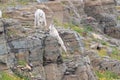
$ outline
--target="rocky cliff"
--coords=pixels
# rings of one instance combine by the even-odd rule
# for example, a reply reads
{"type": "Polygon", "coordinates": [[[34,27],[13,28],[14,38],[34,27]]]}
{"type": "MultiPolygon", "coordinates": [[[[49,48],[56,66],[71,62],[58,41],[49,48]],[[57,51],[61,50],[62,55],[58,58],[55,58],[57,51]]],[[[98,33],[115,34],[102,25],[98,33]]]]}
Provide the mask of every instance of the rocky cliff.
{"type": "Polygon", "coordinates": [[[5,13],[6,16],[7,14],[7,17],[17,19],[21,22],[22,22],[22,25],[34,25],[30,23],[32,23],[34,19],[34,13],[37,8],[43,9],[45,12],[47,16],[47,20],[48,26],[52,21],[56,20],[61,23],[71,22],[75,24],[75,25],[79,25],[81,20],[82,19],[86,17],[91,17],[95,18],[97,22],[100,25],[96,27],[99,27],[102,31],[102,32],[108,35],[119,39],[120,35],[116,33],[119,33],[119,31],[117,24],[120,24],[117,21],[118,13],[115,7],[115,1],[113,0],[105,1],[107,0],[93,0],[95,1],[89,0],[85,0],[84,2],[80,2],[79,0],[72,1],[62,0],[61,1],[57,1],[49,2],[39,5],[40,4],[33,3],[33,5],[29,5],[24,7],[15,7],[8,9],[5,13]],[[54,8],[53,6],[54,4],[54,8]],[[118,28],[116,28],[117,26],[118,28]]]}
{"type": "Polygon", "coordinates": [[[82,53],[82,44],[81,39],[78,33],[74,32],[74,31],[62,29],[58,29],[60,33],[61,36],[65,42],[68,51],[71,55],[72,56],[67,59],[63,59],[63,52],[58,42],[55,38],[51,36],[47,33],[41,33],[40,30],[35,31],[34,33],[33,29],[31,34],[30,32],[27,36],[21,35],[29,31],[30,28],[26,29],[20,27],[23,27],[15,21],[13,20],[1,19],[1,24],[2,22],[1,28],[7,27],[5,28],[7,29],[1,29],[1,38],[2,36],[1,42],[3,41],[0,46],[2,48],[0,51],[1,51],[0,58],[0,66],[6,66],[6,68],[1,68],[1,70],[9,69],[9,68],[15,73],[19,75],[21,75],[29,77],[29,79],[34,80],[69,80],[75,80],[82,79],[80,80],[86,79],[95,80],[97,79],[93,70],[92,69],[92,65],[90,65],[90,62],[89,57],[83,57],[79,55],[73,56],[72,55],[72,54],[77,53],[77,54],[82,53]],[[19,29],[19,33],[18,34],[17,29],[19,29]],[[13,30],[15,31],[10,31],[13,30]]]}
{"type": "MultiPolygon", "coordinates": [[[[97,71],[105,72],[108,71],[112,72],[118,75],[120,74],[120,63],[119,59],[120,43],[119,38],[120,40],[120,30],[118,18],[118,13],[116,9],[114,0],[84,0],[82,3],[78,0],[57,0],[53,1],[50,1],[43,4],[33,3],[29,3],[28,5],[12,7],[8,7],[4,12],[4,18],[0,20],[0,70],[5,71],[11,74],[15,74],[22,77],[26,77],[30,80],[96,80],[100,79],[96,74],[97,71]],[[60,46],[56,38],[52,37],[49,33],[49,30],[44,32],[39,29],[33,29],[34,13],[37,8],[43,9],[46,14],[48,26],[53,22],[54,22],[59,33],[64,42],[67,49],[67,53],[64,52],[60,46]]],[[[118,77],[113,79],[119,79],[118,77]]]]}

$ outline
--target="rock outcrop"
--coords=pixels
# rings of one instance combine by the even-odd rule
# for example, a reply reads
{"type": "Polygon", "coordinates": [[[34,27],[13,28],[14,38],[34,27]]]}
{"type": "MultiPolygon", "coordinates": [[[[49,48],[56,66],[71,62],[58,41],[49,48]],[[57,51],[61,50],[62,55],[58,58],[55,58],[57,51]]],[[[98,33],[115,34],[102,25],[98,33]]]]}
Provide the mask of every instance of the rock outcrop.
{"type": "Polygon", "coordinates": [[[87,52],[83,55],[87,56],[86,55],[90,57],[91,62],[94,68],[96,68],[98,70],[106,71],[107,70],[113,72],[117,74],[120,74],[119,69],[120,71],[120,67],[119,64],[120,66],[120,61],[115,59],[112,59],[108,56],[104,57],[100,57],[96,51],[92,50],[88,51],[85,51],[87,52]]]}
{"type": "Polygon", "coordinates": [[[85,5],[84,9],[85,13],[89,16],[91,16],[96,19],[99,24],[99,26],[98,27],[106,34],[112,37],[116,38],[120,38],[119,32],[119,28],[116,28],[117,24],[117,11],[115,7],[115,3],[114,0],[108,0],[110,1],[102,0],[93,0],[95,1],[90,0],[86,0],[85,3],[85,5]]]}
{"type": "MultiPolygon", "coordinates": [[[[86,37],[81,37],[78,33],[74,31],[69,29],[57,28],[58,31],[65,44],[68,53],[65,53],[62,49],[56,38],[52,37],[49,33],[48,31],[44,32],[39,29],[33,29],[33,27],[34,13],[36,9],[40,8],[44,10],[47,16],[47,21],[48,25],[47,26],[52,22],[56,20],[58,20],[58,22],[63,23],[69,22],[75,25],[79,25],[80,26],[79,24],[86,25],[90,25],[90,27],[93,27],[96,32],[102,32],[108,35],[120,39],[120,34],[119,36],[120,30],[119,25],[117,25],[117,17],[116,13],[114,0],[84,0],[84,3],[81,3],[80,0],[75,0],[70,2],[67,0],[57,0],[54,2],[49,2],[44,4],[39,4],[33,3],[32,5],[28,5],[25,7],[16,7],[8,9],[5,13],[6,16],[10,18],[15,18],[13,19],[0,19],[0,70],[9,70],[18,75],[27,77],[31,80],[98,80],[95,74],[94,70],[101,70],[105,71],[107,70],[113,72],[117,74],[120,74],[120,61],[118,60],[112,59],[109,57],[100,57],[96,51],[96,50],[100,50],[103,48],[111,48],[103,41],[108,41],[109,45],[115,47],[120,47],[120,41],[115,39],[111,38],[102,37],[101,35],[97,35],[96,33],[88,32],[88,36],[87,34],[86,37]],[[88,41],[84,39],[88,39],[92,41],[90,41],[86,42],[88,48],[94,50],[86,50],[82,39],[86,41],[88,41]],[[100,46],[103,42],[104,46],[100,46]]],[[[111,49],[108,53],[112,53],[111,49]]]]}
{"type": "Polygon", "coordinates": [[[48,25],[46,26],[49,26],[52,21],[55,21],[61,23],[67,23],[65,22],[71,23],[71,22],[76,25],[82,24],[81,23],[82,19],[88,17],[92,17],[97,21],[96,24],[89,25],[93,27],[94,27],[96,31],[102,32],[108,35],[109,34],[111,33],[108,32],[111,31],[112,33],[113,31],[112,35],[109,35],[109,36],[113,37],[118,38],[120,37],[117,33],[119,33],[119,30],[117,30],[116,26],[117,26],[117,19],[118,15],[117,11],[115,7],[115,3],[114,0],[93,0],[95,1],[90,0],[86,0],[83,2],[78,1],[80,0],[71,1],[63,0],[59,0],[61,1],[56,1],[44,3],[44,6],[43,4],[39,5],[40,4],[29,5],[26,7],[17,7],[8,9],[4,14],[8,17],[13,18],[18,20],[23,24],[21,25],[29,26],[33,26],[34,17],[34,13],[36,9],[40,8],[41,9],[46,13],[47,21],[48,25]],[[101,29],[101,31],[96,29],[96,27],[101,29]],[[106,29],[109,30],[109,31],[103,31],[106,29]],[[54,7],[52,6],[53,4],[54,6],[54,7]],[[108,28],[111,27],[113,28],[108,28]],[[116,29],[112,29],[115,28],[116,28],[116,29]]]}
{"type": "Polygon", "coordinates": [[[56,38],[55,38],[51,36],[47,33],[44,33],[38,29],[32,32],[28,30],[31,28],[25,29],[21,26],[18,24],[16,27],[17,22],[13,20],[2,20],[1,22],[5,26],[1,26],[5,29],[2,30],[4,34],[3,37],[5,36],[7,38],[2,38],[7,41],[3,44],[8,44],[3,46],[2,45],[1,43],[0,47],[1,46],[5,48],[6,46],[6,48],[2,54],[0,54],[0,66],[6,66],[6,68],[0,68],[1,70],[4,69],[9,69],[11,70],[18,75],[27,77],[31,80],[69,80],[85,80],[97,80],[97,78],[93,70],[92,66],[90,62],[89,57],[83,57],[77,54],[82,53],[83,53],[82,50],[84,46],[80,37],[76,32],[70,30],[60,29],[58,28],[60,35],[65,43],[65,44],[67,47],[68,52],[71,53],[72,56],[67,59],[68,60],[62,59],[65,57],[61,56],[64,54],[56,38]],[[15,30],[13,31],[16,33],[12,34],[9,34],[9,29],[15,30]],[[18,28],[20,28],[19,31],[21,34],[17,35],[13,35],[18,32],[16,32],[18,28]],[[26,34],[24,33],[26,32],[30,33],[25,36],[22,36],[22,34],[26,34]],[[75,56],[74,54],[76,53],[77,55],[75,56]]]}

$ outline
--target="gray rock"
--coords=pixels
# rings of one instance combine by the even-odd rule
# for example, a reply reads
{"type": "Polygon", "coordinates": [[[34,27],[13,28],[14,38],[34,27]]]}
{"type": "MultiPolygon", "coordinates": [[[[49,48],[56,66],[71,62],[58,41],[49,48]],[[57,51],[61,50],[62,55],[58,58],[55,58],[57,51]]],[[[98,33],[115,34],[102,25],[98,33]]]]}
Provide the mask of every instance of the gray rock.
{"type": "Polygon", "coordinates": [[[11,26],[18,27],[20,26],[20,24],[17,20],[13,19],[1,19],[0,22],[2,21],[3,22],[3,26],[8,27],[13,27],[11,26]]]}
{"type": "Polygon", "coordinates": [[[73,54],[74,53],[81,53],[81,55],[84,51],[84,45],[82,39],[80,35],[74,31],[65,29],[58,29],[58,31],[60,35],[64,42],[68,52],[69,53],[73,54]],[[75,39],[76,39],[76,40],[75,41],[75,39]]]}
{"type": "Polygon", "coordinates": [[[95,18],[99,21],[97,22],[101,22],[99,23],[101,24],[105,27],[115,27],[117,24],[117,20],[115,16],[116,15],[104,13],[99,13],[101,14],[97,14],[99,15],[95,18]]]}
{"type": "Polygon", "coordinates": [[[73,59],[67,62],[66,63],[67,68],[65,73],[64,78],[63,80],[68,80],[66,79],[73,80],[79,80],[77,79],[82,80],[97,80],[97,79],[94,72],[92,70],[92,66],[88,63],[91,61],[87,60],[89,58],[87,57],[83,58],[85,57],[82,58],[82,57],[78,55],[76,56],[75,56],[72,58],[73,59]]]}
{"type": "MultiPolygon", "coordinates": [[[[49,36],[45,38],[43,43],[44,47],[44,52],[46,53],[42,53],[45,55],[43,55],[44,59],[44,64],[51,63],[60,63],[58,62],[57,62],[59,57],[61,56],[61,51],[60,46],[57,40],[58,39],[56,39],[53,37],[49,36]]],[[[61,60],[60,59],[60,61],[61,61],[61,60]]]]}
{"type": "Polygon", "coordinates": [[[106,72],[106,70],[116,73],[116,74],[120,74],[119,70],[120,68],[120,61],[119,60],[111,59],[111,58],[107,56],[102,58],[98,56],[98,53],[94,51],[87,51],[85,54],[89,56],[92,64],[94,68],[98,69],[99,70],[105,70],[106,72]]]}
{"type": "Polygon", "coordinates": [[[113,27],[109,28],[105,28],[104,30],[104,33],[114,38],[120,39],[120,28],[118,27],[113,27]]]}
{"type": "MultiPolygon", "coordinates": [[[[27,76],[31,79],[36,80],[40,79],[41,80],[68,80],[66,79],[73,80],[71,79],[75,80],[79,79],[80,80],[88,79],[87,80],[90,78],[90,80],[97,80],[97,79],[92,70],[91,61],[90,63],[89,57],[85,57],[85,58],[82,57],[77,55],[77,56],[72,57],[67,61],[63,61],[62,55],[62,51],[58,42],[56,38],[53,37],[46,33],[39,31],[41,30],[36,30],[35,32],[31,33],[26,37],[22,37],[22,38],[19,36],[16,37],[16,36],[8,38],[8,42],[7,45],[9,50],[8,53],[10,54],[5,55],[5,51],[8,51],[6,50],[5,49],[3,53],[5,56],[0,55],[0,61],[5,63],[6,65],[7,63],[7,67],[11,68],[13,72],[18,73],[18,74],[23,76],[27,76]],[[85,71],[84,75],[82,72],[84,72],[85,71]],[[9,58],[6,57],[10,56],[9,57],[9,58]],[[20,63],[21,61],[22,63],[22,64],[20,63]],[[29,68],[31,69],[28,69],[29,68]]],[[[85,52],[84,51],[84,46],[81,38],[79,34],[73,31],[69,30],[62,29],[58,29],[59,32],[61,37],[63,38],[63,40],[67,46],[68,51],[71,53],[72,53],[76,52],[77,54],[85,52]]],[[[13,20],[13,23],[9,22],[5,22],[9,25],[6,25],[7,29],[9,28],[14,29],[14,28],[16,29],[17,28],[12,26],[16,25],[15,26],[18,24],[15,24],[13,20]]],[[[3,40],[1,37],[1,41],[5,40],[4,39],[4,34],[3,36],[3,40]]],[[[6,46],[0,45],[4,48],[6,46]]],[[[4,49],[0,49],[1,51],[4,49]]],[[[20,28],[18,26],[16,27],[20,28]]],[[[20,30],[22,30],[21,27],[20,30]]],[[[8,35],[7,33],[6,35],[8,35]]]]}

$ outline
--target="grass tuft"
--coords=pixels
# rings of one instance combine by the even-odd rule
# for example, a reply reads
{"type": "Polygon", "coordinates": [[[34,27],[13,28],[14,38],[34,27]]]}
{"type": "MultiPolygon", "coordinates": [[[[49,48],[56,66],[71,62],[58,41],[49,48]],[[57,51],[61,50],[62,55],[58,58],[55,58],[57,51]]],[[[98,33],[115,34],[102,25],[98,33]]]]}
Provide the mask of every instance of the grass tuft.
{"type": "Polygon", "coordinates": [[[96,75],[98,76],[99,80],[116,80],[120,79],[120,76],[112,72],[108,71],[96,71],[96,75]]]}

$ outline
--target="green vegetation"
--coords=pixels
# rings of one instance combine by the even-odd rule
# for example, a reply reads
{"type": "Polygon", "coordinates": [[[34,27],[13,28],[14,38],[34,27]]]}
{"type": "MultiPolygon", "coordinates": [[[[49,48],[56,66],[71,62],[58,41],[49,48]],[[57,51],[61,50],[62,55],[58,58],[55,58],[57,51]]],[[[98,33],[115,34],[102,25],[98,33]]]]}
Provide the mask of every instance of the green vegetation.
{"type": "Polygon", "coordinates": [[[81,35],[83,34],[84,30],[83,28],[75,25],[71,23],[63,23],[65,24],[60,23],[57,19],[54,19],[54,23],[57,27],[58,26],[68,29],[68,28],[77,32],[81,35]]]}
{"type": "Polygon", "coordinates": [[[23,79],[15,75],[9,74],[6,72],[0,72],[0,80],[26,80],[24,79],[23,79]]]}
{"type": "MultiPolygon", "coordinates": [[[[60,21],[55,20],[54,21],[57,26],[61,26],[67,29],[68,28],[69,28],[77,32],[82,36],[86,36],[90,33],[88,32],[92,32],[93,30],[94,29],[90,26],[80,26],[82,27],[78,26],[77,26],[71,23],[67,23],[63,24],[58,22],[60,21]]],[[[91,38],[91,40],[88,40],[88,39],[84,41],[84,42],[86,46],[86,48],[89,48],[89,43],[93,42],[92,41],[101,43],[103,45],[107,48],[108,47],[110,47],[109,43],[103,40],[99,40],[97,39],[91,38]]],[[[111,58],[120,60],[119,54],[120,50],[117,49],[119,48],[112,47],[112,53],[110,55],[111,58]]],[[[106,49],[102,49],[98,51],[98,53],[101,57],[108,56],[107,51],[106,49]]]]}
{"type": "Polygon", "coordinates": [[[112,53],[113,55],[117,55],[118,57],[119,53],[119,50],[115,47],[112,48],[112,53]]]}
{"type": "Polygon", "coordinates": [[[107,49],[103,48],[102,49],[98,51],[98,53],[101,57],[108,56],[109,56],[113,59],[115,59],[120,60],[120,50],[116,47],[110,47],[110,44],[107,42],[103,40],[97,40],[94,42],[99,42],[107,48],[111,48],[111,51],[108,55],[107,52],[108,54],[107,49]]]}
{"type": "MultiPolygon", "coordinates": [[[[81,26],[81,27],[77,25],[72,24],[72,21],[71,23],[67,23],[63,24],[58,21],[55,19],[54,20],[55,25],[60,26],[61,26],[67,29],[68,28],[69,28],[77,32],[81,35],[83,36],[88,34],[88,33],[93,31],[93,28],[92,27],[87,25],[88,26],[81,26]]],[[[6,72],[1,71],[0,74],[0,80],[29,80],[28,77],[24,76],[23,75],[18,73],[19,72],[15,72],[16,74],[17,75],[11,74],[10,74],[6,72]]],[[[119,77],[118,75],[113,73],[109,71],[96,71],[96,75],[98,76],[99,80],[115,80],[120,79],[120,75],[119,77]]],[[[0,7],[3,11],[6,7],[10,6],[14,6],[13,7],[19,4],[24,5],[29,4],[27,3],[31,0],[17,0],[17,2],[15,2],[15,0],[11,1],[10,3],[4,4],[0,4],[0,7]]],[[[111,56],[111,58],[120,60],[119,53],[120,53],[120,49],[119,51],[118,48],[114,47],[112,47],[112,53],[110,54],[111,56]]],[[[89,47],[89,43],[93,42],[91,41],[99,42],[103,45],[107,47],[109,47],[108,43],[102,40],[100,40],[89,38],[92,40],[85,40],[86,44],[85,42],[86,47],[89,47]]],[[[106,49],[102,49],[98,51],[98,54],[102,57],[107,56],[107,51],[106,49]]],[[[12,29],[13,30],[9,30],[8,32],[8,36],[17,36],[17,31],[12,29]]],[[[28,63],[27,62],[23,60],[19,60],[18,63],[18,65],[24,66],[28,63]]],[[[67,54],[63,52],[62,57],[65,59],[67,59],[67,54]]],[[[3,14],[4,19],[5,18],[7,18],[9,17],[5,14],[3,14]]],[[[119,7],[117,7],[115,8],[120,9],[120,5],[119,7]]],[[[118,20],[120,20],[120,16],[119,15],[118,20]]],[[[70,14],[71,15],[73,15],[72,11],[70,14]]],[[[62,4],[65,4],[63,1],[62,4]]]]}
{"type": "Polygon", "coordinates": [[[21,74],[15,74],[20,77],[21,80],[30,80],[28,77],[24,76],[21,74]]]}
{"type": "Polygon", "coordinates": [[[96,71],[96,75],[98,76],[99,80],[115,80],[120,79],[120,76],[119,76],[116,74],[112,72],[108,71],[96,71]]]}
{"type": "Polygon", "coordinates": [[[113,46],[112,51],[111,57],[114,59],[120,60],[120,50],[117,49],[119,48],[114,47],[113,46]]]}
{"type": "Polygon", "coordinates": [[[118,10],[120,10],[120,6],[118,6],[114,7],[118,10]]]}
{"type": "Polygon", "coordinates": [[[57,19],[53,19],[54,24],[57,26],[61,26],[64,25],[57,20],[57,19]]]}
{"type": "MultiPolygon", "coordinates": [[[[119,48],[113,47],[112,48],[112,53],[110,55],[111,58],[115,59],[120,60],[120,50],[117,49],[119,48]]],[[[102,49],[98,51],[98,53],[101,57],[108,56],[107,51],[106,49],[102,49]]]]}
{"type": "Polygon", "coordinates": [[[7,31],[7,35],[10,37],[16,35],[17,32],[13,29],[11,29],[7,31]]]}
{"type": "Polygon", "coordinates": [[[19,65],[25,66],[27,64],[26,61],[22,60],[19,60],[18,62],[18,66],[19,65]]]}
{"type": "Polygon", "coordinates": [[[120,16],[119,17],[118,15],[117,20],[120,20],[120,16]]]}
{"type": "Polygon", "coordinates": [[[107,47],[108,43],[102,40],[100,40],[100,41],[102,45],[106,45],[107,47]]]}
{"type": "Polygon", "coordinates": [[[24,5],[28,4],[29,0],[18,0],[19,3],[23,5],[24,5]]]}
{"type": "Polygon", "coordinates": [[[20,80],[31,80],[27,77],[29,76],[24,76],[23,74],[18,72],[19,71],[14,71],[15,75],[16,76],[20,78],[20,80]]]}
{"type": "MultiPolygon", "coordinates": [[[[7,7],[14,7],[18,5],[25,5],[29,3],[31,1],[29,0],[9,0],[11,1],[7,0],[9,1],[6,0],[4,3],[0,3],[0,9],[4,11],[7,7]]],[[[32,0],[34,1],[36,0],[32,0]]]]}
{"type": "Polygon", "coordinates": [[[93,31],[92,27],[90,26],[84,26],[84,30],[85,32],[89,32],[93,31]]]}
{"type": "Polygon", "coordinates": [[[84,31],[84,29],[75,25],[66,23],[64,24],[63,25],[64,28],[69,28],[77,32],[82,35],[82,34],[84,31]]]}
{"type": "Polygon", "coordinates": [[[81,24],[81,26],[75,25],[71,22],[69,23],[63,23],[65,24],[60,23],[57,19],[54,19],[54,23],[57,27],[58,26],[68,29],[68,28],[77,32],[81,35],[83,36],[88,34],[87,33],[91,32],[92,30],[93,32],[93,28],[91,26],[87,26],[86,24],[86,26],[82,26],[81,24]]]}
{"type": "Polygon", "coordinates": [[[98,51],[98,54],[102,57],[107,56],[107,54],[105,53],[107,53],[106,49],[102,49],[98,51]]]}

